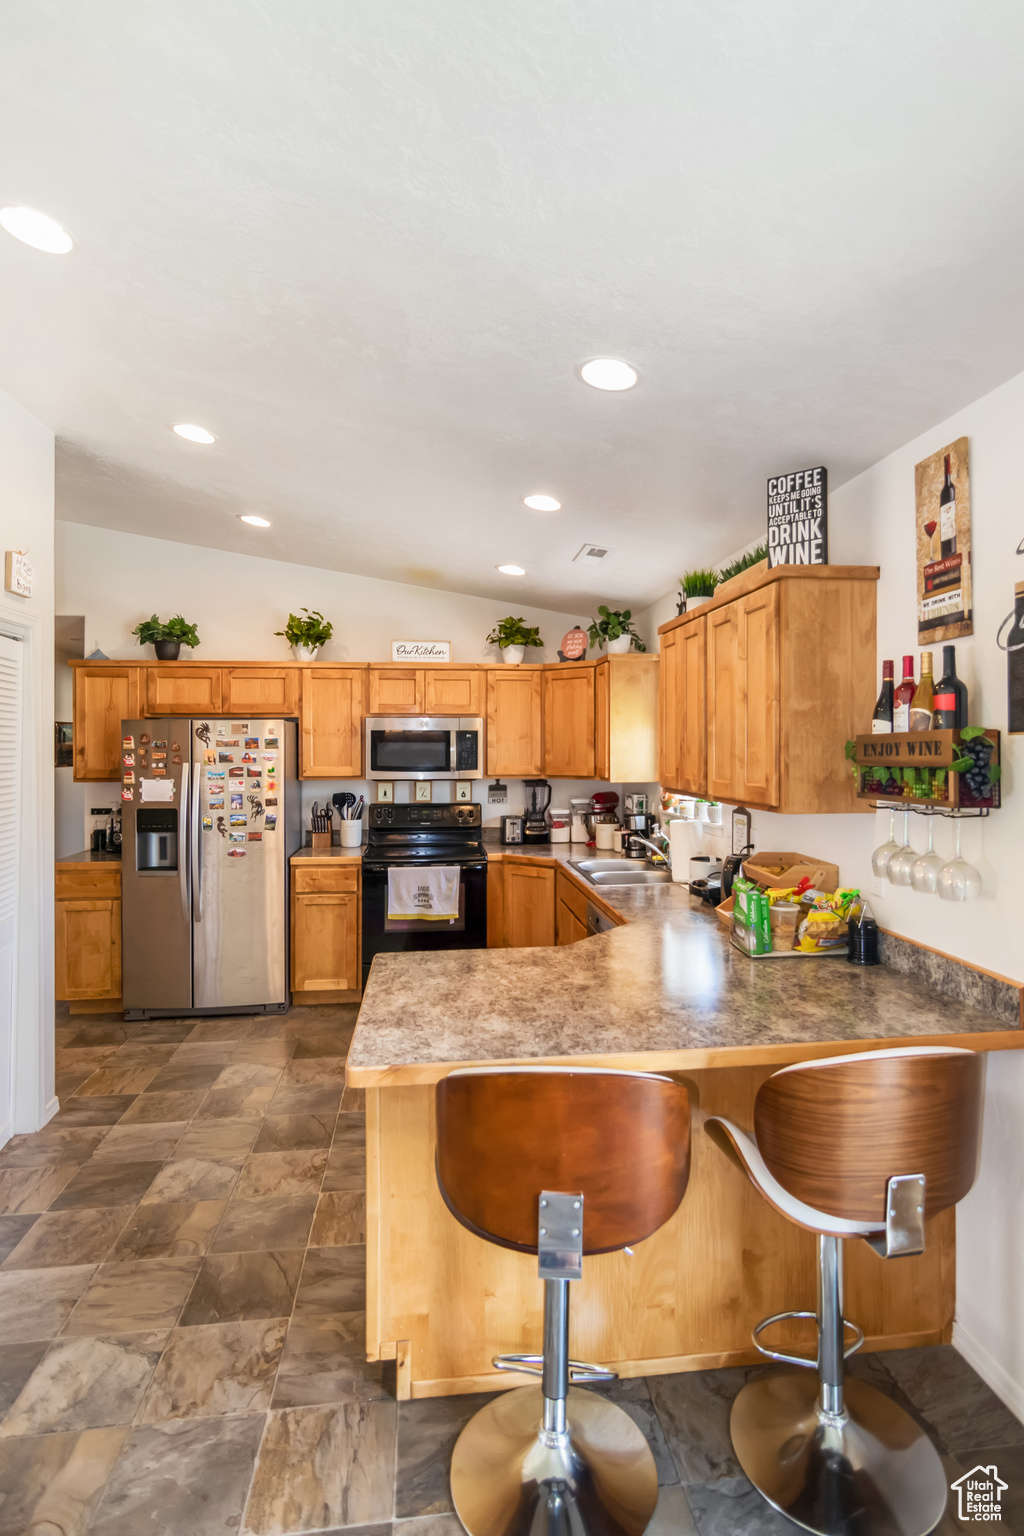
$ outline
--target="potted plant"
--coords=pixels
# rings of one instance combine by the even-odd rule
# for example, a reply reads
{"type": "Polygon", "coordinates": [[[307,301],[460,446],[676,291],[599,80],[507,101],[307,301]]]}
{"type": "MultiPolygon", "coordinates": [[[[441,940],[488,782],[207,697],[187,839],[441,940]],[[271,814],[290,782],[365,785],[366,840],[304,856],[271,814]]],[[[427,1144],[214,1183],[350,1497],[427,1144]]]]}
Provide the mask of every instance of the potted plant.
{"type": "Polygon", "coordinates": [[[291,612],[284,630],[275,632],[289,641],[294,659],[300,662],[311,661],[315,659],[322,645],[329,641],[333,633],[333,624],[318,611],[303,607],[301,611],[307,616],[304,620],[291,612]]]}
{"type": "Polygon", "coordinates": [[[610,610],[606,605],[598,605],[599,619],[591,621],[587,632],[590,644],[594,648],[603,643],[607,654],[625,654],[632,648],[644,653],[646,647],[632,626],[630,610],[610,610]]]}
{"type": "Polygon", "coordinates": [[[714,595],[718,582],[718,573],[712,569],[696,569],[680,576],[680,583],[686,599],[686,612],[691,611],[710,599],[714,595]]]}
{"type": "Polygon", "coordinates": [[[164,624],[154,612],[149,620],[140,622],[132,632],[137,637],[140,644],[153,644],[157,659],[171,662],[178,659],[182,644],[194,649],[200,642],[196,626],[187,622],[179,613],[164,624]]]}
{"type": "Polygon", "coordinates": [[[732,579],[755,566],[767,564],[768,552],[766,543],[760,543],[755,548],[719,570],[718,577],[718,584],[719,594],[721,588],[732,579]]]}
{"type": "Polygon", "coordinates": [[[501,649],[503,661],[508,664],[519,664],[523,661],[527,647],[543,648],[543,644],[538,627],[527,627],[522,617],[507,616],[498,622],[488,636],[485,643],[498,645],[501,649]]]}

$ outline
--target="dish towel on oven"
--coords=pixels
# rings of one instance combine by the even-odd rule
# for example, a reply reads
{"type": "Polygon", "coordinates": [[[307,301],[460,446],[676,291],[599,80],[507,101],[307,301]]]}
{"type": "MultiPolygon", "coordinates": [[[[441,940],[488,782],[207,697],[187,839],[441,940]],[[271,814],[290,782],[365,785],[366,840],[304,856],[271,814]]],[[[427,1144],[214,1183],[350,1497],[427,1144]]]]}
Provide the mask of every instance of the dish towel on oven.
{"type": "Polygon", "coordinates": [[[388,917],[395,919],[453,920],[458,917],[460,870],[459,866],[430,866],[423,868],[404,866],[388,870],[388,917]]]}

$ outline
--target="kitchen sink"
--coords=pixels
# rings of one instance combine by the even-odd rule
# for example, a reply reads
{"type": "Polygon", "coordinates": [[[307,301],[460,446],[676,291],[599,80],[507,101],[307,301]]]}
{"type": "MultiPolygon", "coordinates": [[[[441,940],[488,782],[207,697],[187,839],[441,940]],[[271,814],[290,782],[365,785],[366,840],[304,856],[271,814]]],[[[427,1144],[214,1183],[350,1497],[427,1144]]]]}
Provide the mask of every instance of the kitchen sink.
{"type": "Polygon", "coordinates": [[[603,859],[587,859],[579,861],[570,861],[570,868],[576,870],[592,885],[606,887],[663,884],[671,881],[671,875],[668,869],[634,861],[603,859]]]}

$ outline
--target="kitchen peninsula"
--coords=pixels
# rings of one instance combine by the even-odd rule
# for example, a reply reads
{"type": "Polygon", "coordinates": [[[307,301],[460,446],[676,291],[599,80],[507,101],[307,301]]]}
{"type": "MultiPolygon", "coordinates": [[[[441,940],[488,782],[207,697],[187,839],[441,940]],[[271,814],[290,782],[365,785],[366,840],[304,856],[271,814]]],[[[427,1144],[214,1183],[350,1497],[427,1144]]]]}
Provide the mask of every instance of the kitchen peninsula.
{"type": "MultiPolygon", "coordinates": [[[[348,1061],[348,1082],[367,1091],[367,1347],[370,1358],[396,1358],[400,1397],[442,1395],[517,1384],[490,1367],[493,1354],[541,1347],[541,1299],[534,1259],[481,1242],[452,1219],[440,1198],[434,1175],[433,1085],[456,1065],[557,1062],[675,1073],[689,1085],[694,1109],[693,1170],[687,1197],[668,1224],[635,1250],[589,1259],[573,1302],[573,1355],[607,1362],[625,1377],[753,1362],[749,1331],[760,1318],[786,1307],[814,1308],[814,1237],[777,1215],[701,1130],[705,1117],[719,1113],[750,1126],[756,1089],[769,1073],[788,1062],[898,1044],[953,1044],[987,1052],[1024,1047],[1019,988],[963,967],[942,992],[922,980],[929,952],[909,956],[916,976],[887,965],[861,970],[838,958],[751,960],[732,948],[718,920],[677,886],[602,888],[601,899],[626,920],[624,925],[567,946],[377,957],[362,1005],[348,1061]]],[[[949,1342],[954,1309],[955,1219],[951,1210],[928,1221],[924,1255],[885,1263],[863,1243],[848,1243],[846,1311],[864,1329],[867,1349],[949,1342]]],[[[565,867],[572,850],[534,850],[527,863],[550,862],[565,867]]],[[[806,1348],[809,1337],[793,1332],[788,1343],[806,1348]]],[[[497,859],[515,865],[520,857],[503,851],[497,859]]]]}

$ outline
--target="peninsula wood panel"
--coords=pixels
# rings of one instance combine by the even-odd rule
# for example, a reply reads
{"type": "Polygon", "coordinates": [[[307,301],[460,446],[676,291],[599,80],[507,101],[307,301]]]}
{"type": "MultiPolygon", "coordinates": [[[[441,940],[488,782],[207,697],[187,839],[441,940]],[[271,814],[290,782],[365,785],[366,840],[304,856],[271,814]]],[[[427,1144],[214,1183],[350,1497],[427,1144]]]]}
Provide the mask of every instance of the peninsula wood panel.
{"type": "Polygon", "coordinates": [[[425,714],[470,717],[480,716],[481,710],[482,678],[477,668],[461,668],[446,666],[428,667],[423,669],[423,706],[425,714]]]}
{"type": "MultiPolygon", "coordinates": [[[[816,1309],[816,1238],[780,1217],[703,1132],[704,1119],[716,1113],[751,1126],[754,1096],[770,1067],[693,1073],[688,1080],[700,1093],[694,1107],[691,1178],[687,1194],[672,1220],[628,1255],[620,1253],[587,1258],[572,1297],[573,1355],[608,1363],[625,1377],[758,1361],[749,1332],[762,1317],[785,1309],[816,1309]]],[[[367,1270],[367,1348],[370,1359],[394,1357],[398,1341],[406,1341],[406,1388],[413,1397],[491,1390],[527,1382],[492,1370],[491,1357],[498,1352],[540,1352],[544,1296],[534,1257],[501,1249],[469,1233],[448,1212],[436,1187],[433,1087],[367,1089],[368,1191],[367,1270]]],[[[858,1240],[846,1243],[845,1313],[865,1330],[867,1349],[949,1342],[954,1306],[954,1212],[926,1221],[927,1248],[923,1256],[886,1262],[858,1240]]],[[[792,1347],[808,1348],[808,1325],[799,1323],[777,1333],[792,1347]]]]}
{"type": "Polygon", "coordinates": [[[142,708],[139,666],[91,665],[73,668],[73,777],[75,781],[107,781],[120,779],[122,720],[140,718],[142,708]]]}
{"type": "Polygon", "coordinates": [[[301,688],[301,773],[304,778],[361,778],[363,771],[363,728],[366,669],[319,666],[302,669],[301,688]]]}
{"type": "Polygon", "coordinates": [[[505,867],[504,903],[505,913],[505,946],[510,947],[553,946],[555,942],[555,869],[508,862],[505,867]]]}
{"type": "Polygon", "coordinates": [[[261,716],[295,716],[298,712],[301,673],[293,666],[248,666],[222,669],[222,709],[225,714],[261,716]]]}
{"type": "Polygon", "coordinates": [[[222,712],[222,668],[190,663],[182,665],[163,663],[146,669],[146,713],[151,716],[169,715],[218,714],[222,712]]]}
{"type": "Polygon", "coordinates": [[[487,871],[487,948],[505,947],[505,866],[489,857],[487,871]]]}
{"type": "Polygon", "coordinates": [[[685,626],[662,636],[659,685],[660,707],[660,780],[664,789],[703,796],[707,790],[706,647],[706,620],[702,617],[685,626]]]}
{"type": "Polygon", "coordinates": [[[412,667],[369,667],[369,695],[367,712],[371,715],[410,714],[422,714],[424,710],[424,669],[412,667]]]}
{"type": "Polygon", "coordinates": [[[595,687],[593,666],[563,665],[556,670],[545,670],[543,676],[544,772],[549,775],[566,778],[595,778],[595,687]]]}
{"type": "Polygon", "coordinates": [[[55,994],[58,1000],[75,1001],[84,1000],[119,999],[121,994],[121,900],[105,897],[61,898],[55,902],[55,994]]]}
{"type": "Polygon", "coordinates": [[[322,992],[355,990],[361,986],[359,900],[355,891],[316,894],[294,894],[292,902],[292,991],[322,992]]]}
{"type": "Polygon", "coordinates": [[[486,761],[488,774],[515,777],[537,777],[544,773],[542,717],[542,670],[538,667],[507,665],[486,671],[486,761]]]}

